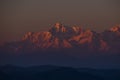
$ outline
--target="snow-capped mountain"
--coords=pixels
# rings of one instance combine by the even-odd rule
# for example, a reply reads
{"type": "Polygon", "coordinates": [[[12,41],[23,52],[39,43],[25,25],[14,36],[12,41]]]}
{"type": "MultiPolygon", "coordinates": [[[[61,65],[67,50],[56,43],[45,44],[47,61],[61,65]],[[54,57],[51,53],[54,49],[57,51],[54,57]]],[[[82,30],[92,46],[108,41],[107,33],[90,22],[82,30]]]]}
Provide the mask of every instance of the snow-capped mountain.
{"type": "Polygon", "coordinates": [[[45,50],[47,51],[48,49],[54,50],[58,49],[56,50],[68,49],[72,50],[77,49],[79,51],[97,52],[114,52],[119,53],[120,51],[120,27],[119,25],[104,31],[102,33],[98,33],[94,31],[90,30],[89,29],[85,30],[78,26],[68,27],[70,26],[65,26],[60,23],[57,23],[47,31],[39,32],[27,32],[22,38],[22,39],[16,42],[14,42],[8,43],[1,47],[2,51],[6,50],[9,51],[9,50],[13,52],[25,52],[38,51],[45,50]]]}

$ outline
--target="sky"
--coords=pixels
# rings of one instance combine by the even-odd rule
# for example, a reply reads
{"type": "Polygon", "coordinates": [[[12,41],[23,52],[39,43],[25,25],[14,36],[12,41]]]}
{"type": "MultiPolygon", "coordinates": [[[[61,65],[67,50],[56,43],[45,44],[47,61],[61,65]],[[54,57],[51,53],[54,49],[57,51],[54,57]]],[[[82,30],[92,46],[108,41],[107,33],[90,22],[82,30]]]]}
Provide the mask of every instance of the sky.
{"type": "Polygon", "coordinates": [[[102,30],[107,29],[115,25],[120,24],[120,0],[0,0],[0,43],[7,41],[13,41],[21,39],[22,36],[27,32],[31,31],[33,32],[47,30],[57,22],[61,22],[63,24],[71,26],[76,25],[81,26],[85,29],[87,28],[95,30],[99,32],[104,31],[102,30]]]}

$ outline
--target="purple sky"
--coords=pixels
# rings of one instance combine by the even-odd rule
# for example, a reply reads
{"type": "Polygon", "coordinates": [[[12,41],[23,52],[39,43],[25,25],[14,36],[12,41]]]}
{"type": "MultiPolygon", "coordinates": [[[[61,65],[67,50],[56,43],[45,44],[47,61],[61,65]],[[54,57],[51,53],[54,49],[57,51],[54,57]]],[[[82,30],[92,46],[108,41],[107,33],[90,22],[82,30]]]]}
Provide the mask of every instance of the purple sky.
{"type": "Polygon", "coordinates": [[[0,0],[0,38],[0,42],[6,41],[10,41],[20,39],[24,34],[25,33],[29,31],[39,31],[46,30],[54,24],[54,23],[59,21],[60,22],[66,25],[71,25],[69,26],[76,25],[81,25],[85,28],[89,28],[98,31],[103,31],[103,30],[111,27],[117,24],[120,24],[120,1],[118,0],[0,0]]]}

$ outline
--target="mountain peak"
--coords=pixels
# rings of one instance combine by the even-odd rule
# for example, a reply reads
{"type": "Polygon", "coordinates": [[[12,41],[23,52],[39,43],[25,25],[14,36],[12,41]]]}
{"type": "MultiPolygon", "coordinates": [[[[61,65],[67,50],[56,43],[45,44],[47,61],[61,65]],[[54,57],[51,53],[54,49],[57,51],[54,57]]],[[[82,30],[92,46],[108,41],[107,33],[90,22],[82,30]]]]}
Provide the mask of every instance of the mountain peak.
{"type": "Polygon", "coordinates": [[[56,23],[55,24],[55,25],[49,29],[49,33],[50,31],[53,35],[56,34],[63,34],[61,35],[66,34],[71,34],[69,33],[76,34],[80,34],[82,30],[82,28],[78,26],[70,26],[72,27],[63,25],[62,24],[58,22],[56,23]]]}
{"type": "Polygon", "coordinates": [[[54,24],[54,26],[49,29],[49,33],[50,31],[53,35],[58,34],[65,32],[66,32],[66,30],[65,26],[64,26],[60,23],[58,22],[54,24]]]}
{"type": "Polygon", "coordinates": [[[78,26],[73,26],[72,28],[74,32],[78,33],[78,34],[82,32],[82,28],[78,26]]]}
{"type": "Polygon", "coordinates": [[[54,27],[58,28],[57,29],[61,27],[63,25],[59,22],[56,22],[54,27]]]}
{"type": "Polygon", "coordinates": [[[117,25],[115,26],[111,28],[110,27],[110,31],[115,32],[119,31],[120,33],[120,25],[117,25]]]}

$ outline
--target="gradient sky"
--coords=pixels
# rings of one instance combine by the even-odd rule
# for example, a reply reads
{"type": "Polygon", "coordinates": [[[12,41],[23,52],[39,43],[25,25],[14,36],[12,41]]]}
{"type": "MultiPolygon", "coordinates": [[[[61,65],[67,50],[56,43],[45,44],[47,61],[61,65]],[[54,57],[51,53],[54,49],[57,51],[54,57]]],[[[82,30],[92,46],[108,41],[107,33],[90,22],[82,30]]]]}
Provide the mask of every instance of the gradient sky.
{"type": "Polygon", "coordinates": [[[54,23],[59,21],[60,22],[67,25],[81,25],[85,28],[89,28],[97,31],[101,31],[105,29],[109,28],[117,24],[120,24],[120,0],[0,0],[0,42],[7,41],[17,40],[21,38],[24,34],[25,33],[29,31],[39,31],[46,30],[54,24],[54,23]]]}

